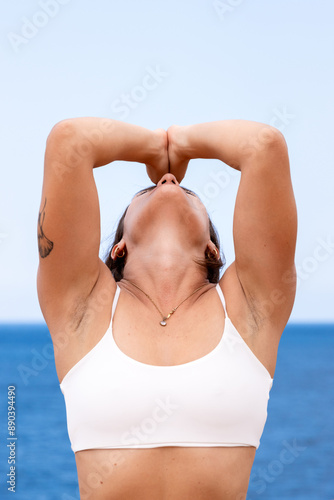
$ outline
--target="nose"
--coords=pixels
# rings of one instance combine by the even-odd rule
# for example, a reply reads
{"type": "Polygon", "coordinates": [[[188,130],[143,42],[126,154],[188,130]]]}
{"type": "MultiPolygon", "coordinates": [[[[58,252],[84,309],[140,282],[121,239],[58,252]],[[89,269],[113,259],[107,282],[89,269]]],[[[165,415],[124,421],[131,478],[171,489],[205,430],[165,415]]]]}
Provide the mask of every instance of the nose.
{"type": "Polygon", "coordinates": [[[164,174],[157,184],[157,186],[161,186],[159,185],[167,183],[172,183],[178,185],[180,185],[179,184],[176,178],[173,174],[169,173],[165,174],[164,174]]]}

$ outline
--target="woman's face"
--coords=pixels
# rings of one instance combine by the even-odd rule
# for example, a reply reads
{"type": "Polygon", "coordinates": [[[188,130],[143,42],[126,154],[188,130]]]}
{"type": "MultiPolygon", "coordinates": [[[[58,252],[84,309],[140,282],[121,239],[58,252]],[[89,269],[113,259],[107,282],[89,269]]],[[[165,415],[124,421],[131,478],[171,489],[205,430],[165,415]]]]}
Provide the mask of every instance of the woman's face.
{"type": "Polygon", "coordinates": [[[209,223],[208,215],[205,207],[196,194],[189,190],[180,186],[173,174],[165,174],[156,185],[150,187],[137,193],[132,200],[125,217],[124,224],[124,239],[127,241],[131,240],[134,244],[138,244],[145,239],[152,238],[156,235],[161,238],[161,228],[166,235],[173,234],[173,237],[180,237],[184,241],[188,241],[191,246],[196,245],[200,247],[204,246],[210,238],[209,223]]]}

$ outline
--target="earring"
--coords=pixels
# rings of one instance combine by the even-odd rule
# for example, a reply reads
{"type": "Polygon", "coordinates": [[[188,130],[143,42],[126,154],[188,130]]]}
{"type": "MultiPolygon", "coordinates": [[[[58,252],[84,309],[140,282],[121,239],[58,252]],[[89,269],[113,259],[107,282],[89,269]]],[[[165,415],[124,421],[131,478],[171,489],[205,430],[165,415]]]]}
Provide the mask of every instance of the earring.
{"type": "Polygon", "coordinates": [[[117,244],[115,251],[115,254],[116,258],[120,258],[124,257],[125,253],[125,249],[123,247],[122,254],[118,254],[118,253],[119,248],[117,244]]]}
{"type": "Polygon", "coordinates": [[[210,250],[207,253],[207,257],[210,258],[210,254],[211,254],[211,256],[214,251],[214,255],[217,260],[218,256],[218,252],[216,248],[213,248],[213,250],[208,249],[210,250]]]}

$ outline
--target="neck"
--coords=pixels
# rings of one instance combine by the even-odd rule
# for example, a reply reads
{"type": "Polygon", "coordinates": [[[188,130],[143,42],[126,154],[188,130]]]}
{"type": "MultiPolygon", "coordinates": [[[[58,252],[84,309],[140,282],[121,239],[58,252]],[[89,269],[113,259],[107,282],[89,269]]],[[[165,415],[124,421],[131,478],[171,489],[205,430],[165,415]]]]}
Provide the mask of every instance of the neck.
{"type": "MultiPolygon", "coordinates": [[[[202,257],[192,251],[176,245],[171,246],[165,243],[157,242],[144,247],[138,245],[130,251],[124,271],[124,277],[122,282],[131,287],[131,292],[144,302],[148,300],[144,294],[131,285],[131,281],[152,298],[164,315],[166,315],[184,299],[202,285],[209,284],[206,276],[206,271],[193,261],[193,259],[202,257]]],[[[196,293],[185,302],[181,307],[185,309],[191,305],[198,295],[196,293]]],[[[204,287],[199,293],[207,288],[204,287]]]]}

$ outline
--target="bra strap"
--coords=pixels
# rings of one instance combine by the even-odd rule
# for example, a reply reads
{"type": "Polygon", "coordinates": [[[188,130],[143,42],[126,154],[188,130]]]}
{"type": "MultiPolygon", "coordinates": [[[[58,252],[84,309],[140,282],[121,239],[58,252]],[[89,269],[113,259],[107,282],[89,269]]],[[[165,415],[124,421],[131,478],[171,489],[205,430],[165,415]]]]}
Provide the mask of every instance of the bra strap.
{"type": "Polygon", "coordinates": [[[115,296],[114,296],[112,308],[111,321],[111,323],[115,312],[115,311],[119,297],[120,291],[121,290],[119,286],[116,283],[116,289],[115,296]]]}
{"type": "Polygon", "coordinates": [[[218,293],[225,311],[225,318],[228,318],[228,316],[226,308],[226,304],[224,296],[220,286],[219,283],[218,283],[216,287],[218,293]]]}

